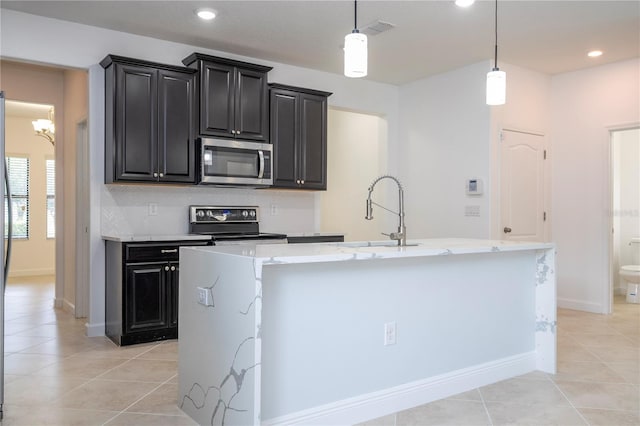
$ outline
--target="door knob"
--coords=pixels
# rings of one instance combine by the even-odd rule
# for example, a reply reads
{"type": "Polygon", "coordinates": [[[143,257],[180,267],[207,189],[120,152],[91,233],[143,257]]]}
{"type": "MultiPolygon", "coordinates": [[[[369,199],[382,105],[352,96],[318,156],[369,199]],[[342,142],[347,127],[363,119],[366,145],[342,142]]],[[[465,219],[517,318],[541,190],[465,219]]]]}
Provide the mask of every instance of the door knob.
{"type": "Polygon", "coordinates": [[[508,233],[512,232],[512,229],[508,227],[506,227],[503,229],[504,233],[508,233]]]}

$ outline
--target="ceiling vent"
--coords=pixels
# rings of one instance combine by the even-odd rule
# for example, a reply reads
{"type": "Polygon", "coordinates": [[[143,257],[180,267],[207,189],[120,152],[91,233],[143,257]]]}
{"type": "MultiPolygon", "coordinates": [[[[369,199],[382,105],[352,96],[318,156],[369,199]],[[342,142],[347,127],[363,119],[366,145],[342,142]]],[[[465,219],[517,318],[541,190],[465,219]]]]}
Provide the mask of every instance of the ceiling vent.
{"type": "Polygon", "coordinates": [[[368,36],[375,36],[379,34],[387,31],[395,27],[395,25],[390,23],[379,20],[377,20],[365,26],[360,28],[360,32],[368,36]]]}

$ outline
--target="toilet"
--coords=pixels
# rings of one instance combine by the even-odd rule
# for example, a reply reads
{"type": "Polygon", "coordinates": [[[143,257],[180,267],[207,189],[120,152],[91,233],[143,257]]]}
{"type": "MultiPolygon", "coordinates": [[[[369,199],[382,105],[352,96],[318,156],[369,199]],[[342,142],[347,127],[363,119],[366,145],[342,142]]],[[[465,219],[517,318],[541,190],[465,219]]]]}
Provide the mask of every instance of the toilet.
{"type": "MultiPolygon", "coordinates": [[[[625,265],[620,268],[619,273],[620,278],[627,283],[626,303],[640,303],[640,265],[625,265]]],[[[633,246],[640,246],[640,238],[632,238],[630,244],[633,246]]]]}

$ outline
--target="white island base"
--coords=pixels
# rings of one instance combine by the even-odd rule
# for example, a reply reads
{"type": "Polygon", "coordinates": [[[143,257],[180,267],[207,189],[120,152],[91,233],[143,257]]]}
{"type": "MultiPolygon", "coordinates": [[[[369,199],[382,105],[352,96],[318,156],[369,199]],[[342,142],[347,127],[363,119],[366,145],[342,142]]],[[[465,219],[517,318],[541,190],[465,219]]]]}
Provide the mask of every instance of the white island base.
{"type": "Polygon", "coordinates": [[[251,425],[266,424],[353,424],[392,413],[535,370],[556,373],[556,297],[554,248],[552,244],[449,239],[445,240],[415,240],[410,247],[368,246],[350,243],[213,247],[182,247],[180,256],[179,333],[179,399],[182,409],[200,424],[251,425]],[[395,327],[395,336],[385,336],[385,328],[395,327]]]}

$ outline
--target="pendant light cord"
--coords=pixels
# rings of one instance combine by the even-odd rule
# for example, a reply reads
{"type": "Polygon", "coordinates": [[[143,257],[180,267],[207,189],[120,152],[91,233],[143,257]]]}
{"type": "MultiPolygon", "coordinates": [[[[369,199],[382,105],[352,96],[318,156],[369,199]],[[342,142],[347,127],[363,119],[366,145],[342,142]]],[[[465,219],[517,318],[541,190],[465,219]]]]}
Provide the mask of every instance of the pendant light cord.
{"type": "Polygon", "coordinates": [[[495,55],[494,70],[498,70],[497,64],[498,50],[498,22],[497,24],[498,18],[498,0],[495,0],[495,55]]]}
{"type": "Polygon", "coordinates": [[[354,0],[354,31],[352,32],[359,32],[357,26],[357,0],[354,0]]]}

